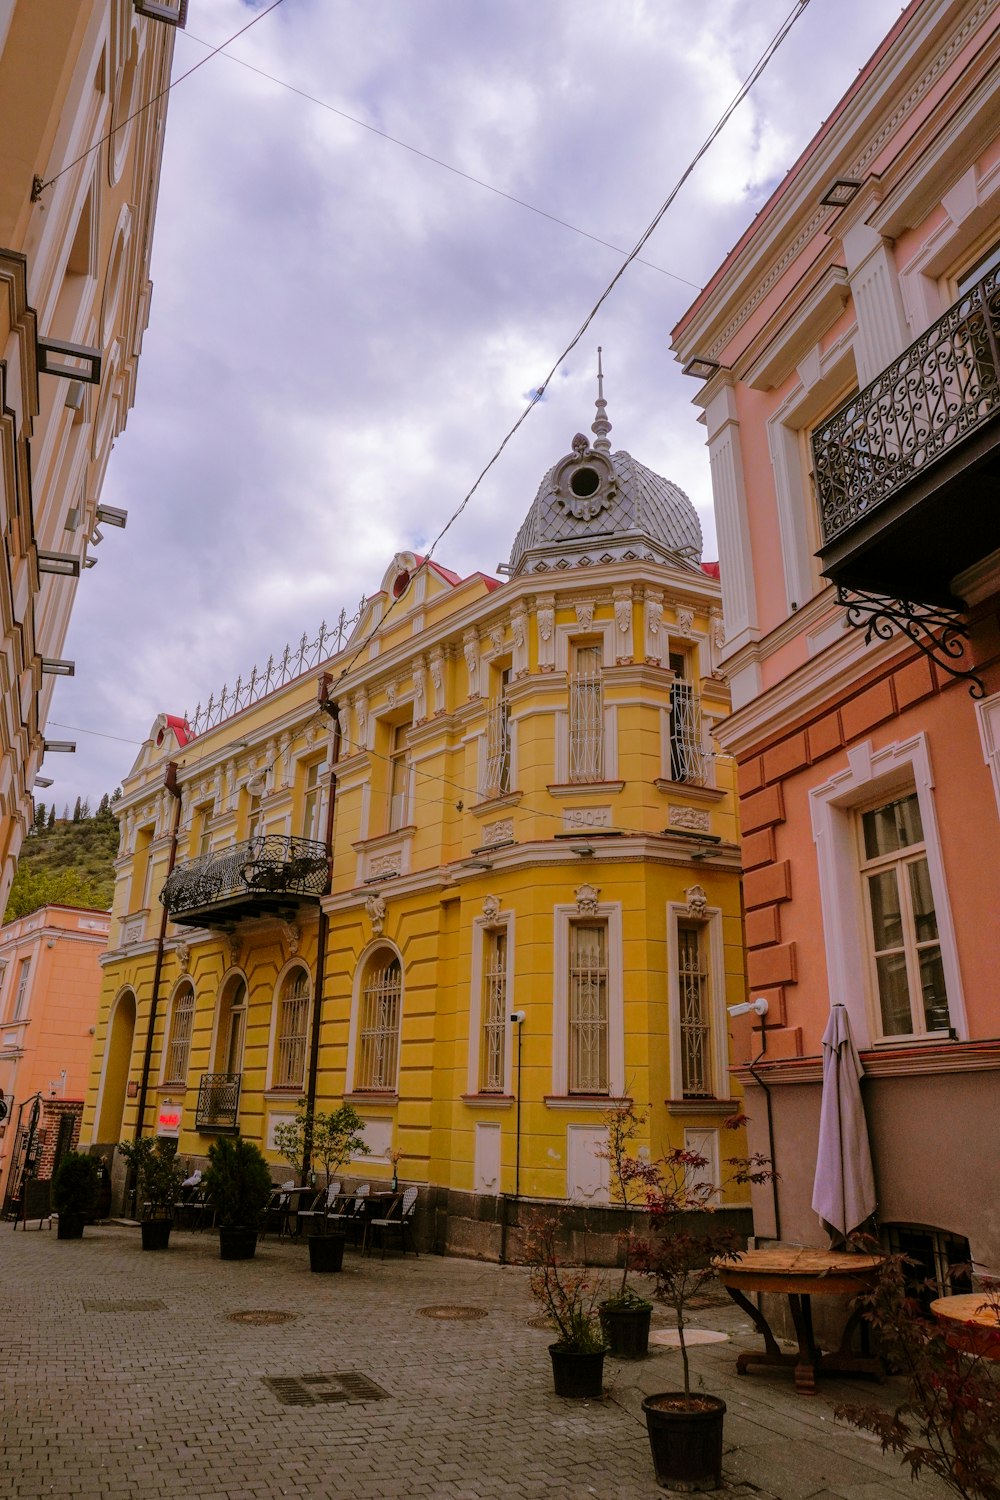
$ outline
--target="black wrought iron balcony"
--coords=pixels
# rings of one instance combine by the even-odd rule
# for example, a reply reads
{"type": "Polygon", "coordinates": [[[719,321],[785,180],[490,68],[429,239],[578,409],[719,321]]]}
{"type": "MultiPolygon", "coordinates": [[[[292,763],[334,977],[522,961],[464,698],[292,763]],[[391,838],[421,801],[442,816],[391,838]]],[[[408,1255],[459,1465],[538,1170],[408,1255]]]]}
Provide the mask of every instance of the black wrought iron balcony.
{"type": "Polygon", "coordinates": [[[209,1073],[201,1075],[196,1111],[195,1130],[224,1134],[237,1132],[238,1127],[238,1116],[241,1085],[241,1073],[209,1073]]]}
{"type": "Polygon", "coordinates": [[[824,575],[845,588],[927,604],[958,607],[951,580],[1000,548],[1000,506],[996,501],[1000,461],[1000,284],[996,268],[963,296],[868,386],[845,403],[813,435],[814,469],[824,543],[819,551],[824,575]]]}
{"type": "Polygon", "coordinates": [[[175,868],[164,883],[160,898],[173,922],[185,925],[227,925],[244,917],[291,912],[303,902],[317,902],[327,889],[329,862],[324,844],[315,841],[269,833],[203,856],[175,868]]]}

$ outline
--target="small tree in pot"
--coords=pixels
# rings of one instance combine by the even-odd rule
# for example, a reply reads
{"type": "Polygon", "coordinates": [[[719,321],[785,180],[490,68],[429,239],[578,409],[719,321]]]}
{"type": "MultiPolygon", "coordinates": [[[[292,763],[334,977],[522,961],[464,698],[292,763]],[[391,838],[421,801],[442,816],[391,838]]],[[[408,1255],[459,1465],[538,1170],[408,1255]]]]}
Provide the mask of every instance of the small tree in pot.
{"type": "Polygon", "coordinates": [[[607,1346],[597,1311],[600,1283],[586,1272],[566,1265],[558,1252],[555,1220],[547,1219],[527,1238],[526,1251],[530,1268],[530,1291],[559,1336],[549,1347],[556,1395],[566,1397],[600,1397],[603,1389],[603,1364],[607,1346]]]}
{"type": "MultiPolygon", "coordinates": [[[[705,1176],[708,1160],[694,1151],[672,1147],[658,1163],[634,1162],[635,1173],[646,1177],[651,1234],[634,1242],[632,1256],[633,1267],[655,1279],[655,1296],[673,1309],[683,1369],[683,1390],[655,1393],[642,1402],[658,1484],[683,1491],[708,1490],[720,1487],[725,1403],[719,1397],[692,1392],[685,1334],[685,1315],[692,1298],[715,1278],[715,1262],[739,1259],[736,1231],[713,1225],[712,1217],[723,1188],[705,1176]]],[[[757,1153],[750,1157],[728,1157],[726,1184],[759,1184],[774,1179],[771,1160],[757,1153]]],[[[747,1123],[744,1116],[737,1115],[725,1120],[725,1128],[735,1130],[747,1123]]]]}
{"type": "MultiPolygon", "coordinates": [[[[293,1120],[282,1123],[275,1129],[275,1145],[283,1156],[302,1174],[307,1154],[323,1168],[327,1202],[332,1178],[346,1162],[356,1157],[371,1154],[364,1137],[364,1121],[353,1106],[345,1102],[330,1113],[310,1111],[305,1100],[300,1100],[298,1112],[293,1120]]],[[[325,1213],[318,1213],[313,1220],[309,1241],[311,1269],[315,1271],[340,1271],[346,1238],[342,1231],[333,1231],[325,1213]]]]}
{"type": "Polygon", "coordinates": [[[170,1232],[173,1226],[173,1210],[182,1175],[181,1169],[176,1161],[177,1141],[173,1138],[144,1136],[137,1139],[119,1142],[118,1149],[135,1175],[139,1198],[143,1205],[141,1225],[143,1250],[164,1249],[168,1247],[170,1232]]]}
{"type": "Polygon", "coordinates": [[[97,1158],[84,1153],[68,1152],[63,1156],[53,1178],[51,1191],[53,1207],[58,1216],[58,1239],[72,1239],[82,1237],[85,1222],[92,1216],[96,1205],[99,1182],[99,1166],[97,1158]]]}
{"type": "Polygon", "coordinates": [[[262,1217],[270,1199],[273,1186],[267,1161],[257,1146],[239,1137],[221,1137],[209,1147],[209,1167],[204,1179],[206,1190],[213,1205],[220,1230],[220,1255],[226,1259],[253,1259],[262,1217]]]}
{"type": "MultiPolygon", "coordinates": [[[[613,1103],[603,1116],[603,1123],[607,1131],[608,1145],[595,1153],[609,1162],[612,1199],[628,1210],[645,1207],[649,1184],[648,1163],[632,1153],[633,1142],[642,1134],[647,1118],[638,1112],[631,1101],[623,1099],[613,1103]]],[[[630,1225],[619,1236],[623,1257],[621,1282],[612,1295],[601,1302],[599,1310],[601,1325],[612,1355],[619,1358],[642,1358],[647,1354],[652,1303],[628,1285],[635,1235],[630,1225]]]]}

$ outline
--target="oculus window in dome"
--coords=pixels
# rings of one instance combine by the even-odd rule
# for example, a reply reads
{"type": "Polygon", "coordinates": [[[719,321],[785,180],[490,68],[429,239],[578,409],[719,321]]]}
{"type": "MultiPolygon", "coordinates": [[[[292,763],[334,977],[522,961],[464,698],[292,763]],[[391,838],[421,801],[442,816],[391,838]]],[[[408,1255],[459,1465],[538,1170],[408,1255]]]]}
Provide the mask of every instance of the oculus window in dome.
{"type": "Polygon", "coordinates": [[[603,393],[603,372],[599,348],[597,413],[591,429],[595,436],[592,446],[581,432],[574,436],[568,453],[547,472],[514,542],[508,570],[510,576],[620,561],[656,560],[698,568],[702,551],[701,526],[695,507],[681,488],[637,461],[625,450],[612,451],[608,436],[611,426],[603,393]]]}

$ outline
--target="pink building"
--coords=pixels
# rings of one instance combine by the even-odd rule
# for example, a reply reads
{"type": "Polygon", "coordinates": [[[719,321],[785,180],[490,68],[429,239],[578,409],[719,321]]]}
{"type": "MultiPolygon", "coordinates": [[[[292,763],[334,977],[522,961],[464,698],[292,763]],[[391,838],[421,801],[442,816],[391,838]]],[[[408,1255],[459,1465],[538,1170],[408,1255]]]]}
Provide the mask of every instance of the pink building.
{"type": "Polygon", "coordinates": [[[674,331],[673,347],[688,372],[704,381],[698,396],[710,450],[726,619],[724,662],[735,706],[718,739],[739,760],[750,992],[769,1001],[764,1023],[733,1023],[747,1100],[757,1147],[768,1150],[768,1112],[779,1186],[758,1191],[754,1217],[759,1236],[822,1246],[827,1238],[811,1205],[821,1090],[821,1041],[833,1003],[845,1005],[867,1075],[862,1087],[872,1148],[880,1225],[887,1241],[919,1252],[937,1275],[956,1256],[1000,1269],[1000,629],[1000,6],[987,0],[914,0],[674,331]]]}
{"type": "Polygon", "coordinates": [[[51,905],[0,927],[0,1083],[7,1115],[0,1125],[0,1201],[8,1208],[24,1167],[32,1098],[41,1095],[37,1127],[32,1138],[33,1178],[47,1181],[59,1154],[76,1147],[91,1057],[101,982],[100,956],[106,951],[110,920],[108,912],[51,905]]]}

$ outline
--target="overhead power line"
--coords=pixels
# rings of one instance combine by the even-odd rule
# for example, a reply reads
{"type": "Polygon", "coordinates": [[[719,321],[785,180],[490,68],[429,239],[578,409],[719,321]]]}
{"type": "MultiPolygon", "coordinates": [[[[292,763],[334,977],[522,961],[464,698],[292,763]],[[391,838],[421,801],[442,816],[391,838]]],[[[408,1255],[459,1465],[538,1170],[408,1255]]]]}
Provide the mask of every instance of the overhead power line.
{"type": "MultiPolygon", "coordinates": [[[[620,254],[625,254],[624,249],[565,220],[560,217],[450,163],[349,113],[269,72],[225,51],[226,44],[220,49],[227,59],[315,105],[459,177],[539,216],[620,254]]],[[[703,288],[679,274],[647,260],[639,262],[697,291],[703,288]]],[[[211,44],[185,30],[181,35],[207,48],[211,44]]]]}
{"type": "Polygon", "coordinates": [[[272,0],[271,4],[256,15],[225,42],[216,47],[204,58],[158,92],[148,101],[122,121],[80,155],[44,182],[35,177],[31,198],[32,203],[38,201],[42,193],[66,173],[103,145],[133,120],[139,117],[180,84],[205,65],[279,6],[284,0],[272,0]]]}
{"type": "MultiPolygon", "coordinates": [[[[423,555],[422,567],[426,567],[432,559],[440,542],[465,510],[482,483],[529,414],[541,400],[555,375],[591,325],[598,312],[657,228],[684,185],[740,104],[750,92],[810,1],[796,0],[794,5],[731,101],[687,165],[633,248],[590,309],[577,331],[560,354],[524,409],[508,431],[469,489],[423,555]]],[[[351,659],[342,670],[338,679],[341,684],[400,600],[393,599],[381,619],[359,644],[351,659]]]]}

